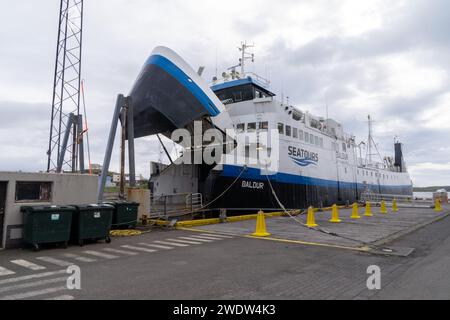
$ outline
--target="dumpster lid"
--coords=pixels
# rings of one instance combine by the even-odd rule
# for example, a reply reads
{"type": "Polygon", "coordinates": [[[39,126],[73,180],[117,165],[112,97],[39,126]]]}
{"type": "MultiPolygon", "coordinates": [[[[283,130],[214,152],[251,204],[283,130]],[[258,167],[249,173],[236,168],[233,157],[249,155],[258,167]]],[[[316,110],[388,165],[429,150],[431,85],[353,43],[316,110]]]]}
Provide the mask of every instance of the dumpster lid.
{"type": "Polygon", "coordinates": [[[33,206],[23,206],[21,207],[21,211],[26,211],[41,212],[45,211],[46,212],[52,212],[59,211],[57,212],[66,211],[74,211],[76,208],[74,206],[60,205],[37,205],[33,206]]]}
{"type": "Polygon", "coordinates": [[[85,204],[83,205],[75,205],[76,208],[80,210],[88,210],[105,209],[114,209],[114,206],[109,204],[85,204]]]}

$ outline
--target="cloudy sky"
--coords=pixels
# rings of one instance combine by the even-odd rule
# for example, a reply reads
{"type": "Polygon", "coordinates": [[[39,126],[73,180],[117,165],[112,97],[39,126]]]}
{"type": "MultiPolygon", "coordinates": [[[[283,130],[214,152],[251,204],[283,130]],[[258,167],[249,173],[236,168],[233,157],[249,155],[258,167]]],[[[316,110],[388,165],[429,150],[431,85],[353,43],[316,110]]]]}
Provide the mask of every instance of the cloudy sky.
{"type": "MultiPolygon", "coordinates": [[[[375,120],[375,136],[382,150],[392,154],[395,135],[405,144],[406,159],[415,184],[421,186],[450,184],[450,47],[450,1],[446,0],[281,0],[277,1],[147,0],[86,0],[83,66],[90,130],[92,161],[101,164],[116,95],[128,92],[144,61],[155,46],[164,45],[174,49],[196,69],[200,65],[207,66],[205,77],[212,78],[217,67],[219,72],[236,63],[238,58],[237,47],[243,39],[255,43],[256,62],[250,69],[271,78],[273,90],[279,95],[289,96],[291,102],[302,109],[324,116],[327,104],[330,117],[342,122],[347,130],[363,140],[367,134],[366,117],[370,113],[375,120]]],[[[0,170],[40,171],[46,169],[46,161],[59,4],[59,0],[26,0],[14,1],[0,0],[0,170]]],[[[138,168],[141,173],[148,177],[148,161],[160,158],[159,151],[150,138],[138,142],[138,168]]],[[[118,158],[115,154],[112,168],[118,169],[118,158]]]]}

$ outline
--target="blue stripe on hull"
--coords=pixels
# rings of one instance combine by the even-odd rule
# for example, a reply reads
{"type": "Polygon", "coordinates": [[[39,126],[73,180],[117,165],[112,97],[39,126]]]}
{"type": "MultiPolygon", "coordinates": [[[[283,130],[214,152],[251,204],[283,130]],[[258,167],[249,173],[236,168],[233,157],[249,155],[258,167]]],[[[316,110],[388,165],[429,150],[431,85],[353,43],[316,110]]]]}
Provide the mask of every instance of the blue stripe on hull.
{"type": "MultiPolygon", "coordinates": [[[[398,189],[398,191],[404,190],[410,188],[412,193],[412,186],[410,185],[399,186],[391,185],[365,185],[361,183],[340,182],[322,179],[282,173],[277,173],[277,174],[269,176],[270,180],[274,182],[289,184],[294,184],[310,186],[316,186],[330,188],[357,189],[355,188],[361,189],[367,186],[372,190],[378,193],[379,189],[386,190],[394,190],[398,189]]],[[[259,181],[267,181],[267,177],[261,174],[259,169],[251,168],[247,168],[241,178],[244,179],[249,179],[259,181]]],[[[227,177],[238,177],[242,170],[242,167],[236,166],[224,165],[222,176],[227,177]]],[[[382,190],[381,193],[385,193],[382,190]]]]}
{"type": "Polygon", "coordinates": [[[220,112],[211,100],[198,85],[193,82],[183,71],[165,57],[158,55],[153,55],[147,60],[146,65],[154,64],[158,66],[164,70],[175,78],[191,92],[201,103],[210,114],[212,116],[217,116],[220,112]]]}

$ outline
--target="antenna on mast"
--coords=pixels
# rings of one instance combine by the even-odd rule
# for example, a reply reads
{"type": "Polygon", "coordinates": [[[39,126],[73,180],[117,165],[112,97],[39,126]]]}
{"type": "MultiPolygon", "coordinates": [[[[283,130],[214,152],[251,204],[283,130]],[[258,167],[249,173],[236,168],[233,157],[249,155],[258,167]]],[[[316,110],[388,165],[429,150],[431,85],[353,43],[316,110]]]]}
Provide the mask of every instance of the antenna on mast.
{"type": "Polygon", "coordinates": [[[241,75],[244,76],[245,74],[245,61],[247,60],[251,60],[253,63],[255,60],[255,55],[252,53],[250,53],[246,52],[247,49],[255,47],[254,46],[254,44],[248,45],[246,41],[241,43],[241,47],[239,47],[240,52],[241,50],[242,56],[240,59],[240,62],[239,66],[241,67],[241,75]]]}
{"type": "Polygon", "coordinates": [[[373,121],[370,115],[368,115],[368,125],[369,131],[367,147],[366,164],[371,166],[372,162],[372,156],[374,155],[378,155],[383,163],[383,159],[380,153],[373,137],[373,121]],[[376,152],[377,153],[372,153],[373,147],[375,148],[376,152]]]}

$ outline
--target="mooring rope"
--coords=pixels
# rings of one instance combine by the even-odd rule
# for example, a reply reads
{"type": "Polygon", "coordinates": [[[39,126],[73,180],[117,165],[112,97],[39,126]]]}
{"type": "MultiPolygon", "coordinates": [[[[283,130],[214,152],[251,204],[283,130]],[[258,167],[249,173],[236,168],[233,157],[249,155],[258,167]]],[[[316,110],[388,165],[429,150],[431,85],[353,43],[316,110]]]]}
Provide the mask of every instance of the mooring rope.
{"type": "MultiPolygon", "coordinates": [[[[327,230],[316,227],[314,228],[307,226],[306,224],[299,220],[288,211],[283,204],[279,199],[275,190],[272,184],[268,175],[266,175],[267,180],[271,189],[273,195],[278,204],[283,211],[292,219],[306,229],[318,232],[336,237],[344,239],[355,242],[374,249],[381,249],[375,245],[366,242],[361,240],[348,237],[332,232],[327,231],[327,230]]],[[[304,209],[302,212],[304,213],[304,209]]]]}

